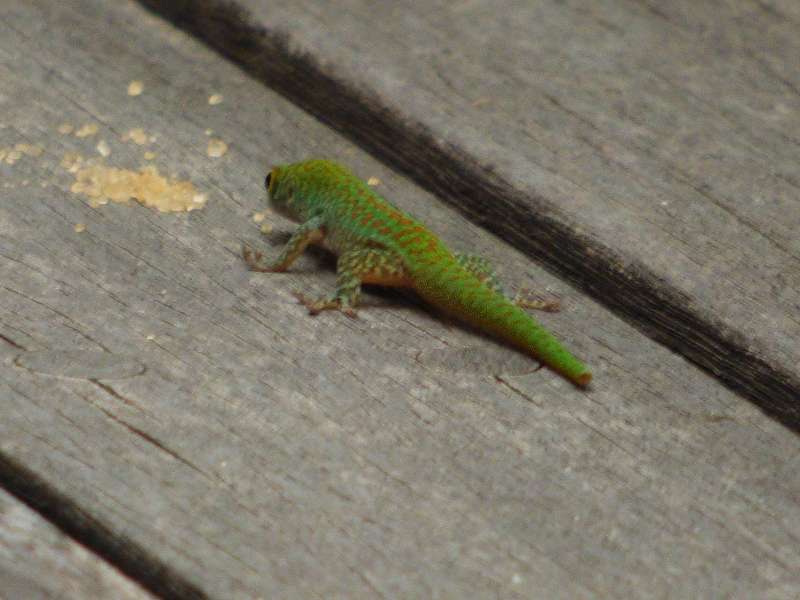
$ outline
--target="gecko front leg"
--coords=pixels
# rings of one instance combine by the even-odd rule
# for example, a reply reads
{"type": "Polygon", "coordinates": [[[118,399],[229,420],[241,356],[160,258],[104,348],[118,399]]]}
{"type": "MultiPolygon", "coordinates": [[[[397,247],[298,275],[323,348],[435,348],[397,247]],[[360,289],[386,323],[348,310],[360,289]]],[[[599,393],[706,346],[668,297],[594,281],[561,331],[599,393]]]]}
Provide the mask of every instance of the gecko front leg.
{"type": "Polygon", "coordinates": [[[314,217],[299,226],[293,234],[281,253],[272,263],[266,262],[261,252],[254,251],[245,244],[242,248],[242,255],[250,270],[262,272],[284,272],[299,257],[309,244],[321,241],[324,237],[324,226],[321,217],[314,217]]]}

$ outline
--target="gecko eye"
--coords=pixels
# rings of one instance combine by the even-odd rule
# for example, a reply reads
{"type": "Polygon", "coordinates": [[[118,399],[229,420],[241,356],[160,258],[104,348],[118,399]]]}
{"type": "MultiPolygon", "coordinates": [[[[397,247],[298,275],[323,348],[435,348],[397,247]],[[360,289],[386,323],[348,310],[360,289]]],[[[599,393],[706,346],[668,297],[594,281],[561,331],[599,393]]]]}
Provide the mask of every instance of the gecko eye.
{"type": "Polygon", "coordinates": [[[269,190],[271,179],[272,172],[268,173],[265,179],[265,186],[266,190],[269,190]]]}

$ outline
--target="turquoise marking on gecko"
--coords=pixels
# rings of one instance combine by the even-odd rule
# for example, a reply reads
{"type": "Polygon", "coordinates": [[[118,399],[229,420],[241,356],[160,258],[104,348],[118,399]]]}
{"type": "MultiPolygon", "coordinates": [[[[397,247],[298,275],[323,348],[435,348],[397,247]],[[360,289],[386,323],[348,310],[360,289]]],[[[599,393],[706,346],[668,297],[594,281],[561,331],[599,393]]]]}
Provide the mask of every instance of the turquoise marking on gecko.
{"type": "MultiPolygon", "coordinates": [[[[313,301],[299,296],[312,315],[330,308],[354,317],[363,283],[412,288],[426,301],[444,312],[504,341],[527,353],[580,386],[587,386],[593,378],[588,368],[518,305],[504,295],[488,262],[482,258],[455,254],[434,234],[412,217],[390,204],[343,166],[329,160],[309,160],[299,163],[273,167],[265,182],[271,204],[276,212],[300,224],[275,262],[265,262],[261,254],[244,247],[243,256],[252,271],[284,272],[309,244],[320,244],[337,254],[337,288],[331,295],[313,301]]],[[[527,307],[548,308],[547,303],[519,303],[527,307]]]]}

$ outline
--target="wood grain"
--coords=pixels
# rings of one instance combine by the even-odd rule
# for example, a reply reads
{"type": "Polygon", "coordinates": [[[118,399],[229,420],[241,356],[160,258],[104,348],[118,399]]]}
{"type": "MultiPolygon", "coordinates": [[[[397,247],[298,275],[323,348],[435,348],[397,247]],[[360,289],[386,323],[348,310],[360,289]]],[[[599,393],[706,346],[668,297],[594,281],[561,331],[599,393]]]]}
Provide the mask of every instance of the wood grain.
{"type": "Polygon", "coordinates": [[[44,154],[0,166],[0,399],[1,485],[66,528],[70,519],[85,529],[75,535],[104,559],[163,595],[230,598],[427,597],[523,598],[658,597],[794,597],[800,585],[798,438],[699,370],[422,191],[198,43],[129,2],[31,0],[5,9],[0,20],[1,147],[40,143],[44,154]],[[238,256],[242,242],[276,253],[290,224],[270,215],[276,232],[264,237],[251,217],[262,209],[265,166],[321,155],[345,162],[363,177],[380,179],[379,191],[426,222],[456,248],[481,253],[498,264],[502,280],[562,297],[564,311],[541,319],[596,370],[593,389],[582,393],[546,370],[476,375],[457,367],[465,347],[475,347],[502,365],[503,348],[441,319],[400,295],[370,293],[357,321],[330,315],[310,319],[291,297],[292,290],[324,294],[336,278],[323,253],[310,253],[281,277],[249,273],[238,256]],[[138,169],[147,149],[160,170],[190,181],[209,198],[203,211],[164,215],[132,202],[94,208],[70,190],[75,176],[60,166],[68,151],[92,156],[100,138],[109,142],[108,165],[138,169]],[[69,371],[20,358],[28,352],[69,352],[69,371]],[[139,361],[145,368],[109,373],[98,352],[139,361]],[[98,133],[85,139],[57,132],[62,123],[97,123],[98,133]],[[208,129],[229,145],[224,157],[207,156],[208,129]],[[156,138],[143,147],[120,138],[137,126],[156,138]],[[71,511],[47,514],[44,501],[60,498],[71,511]],[[142,80],[144,93],[132,98],[126,91],[131,80],[142,80]],[[435,350],[455,358],[431,364],[424,359],[435,350]],[[221,105],[207,103],[213,93],[224,96],[221,105]]]}

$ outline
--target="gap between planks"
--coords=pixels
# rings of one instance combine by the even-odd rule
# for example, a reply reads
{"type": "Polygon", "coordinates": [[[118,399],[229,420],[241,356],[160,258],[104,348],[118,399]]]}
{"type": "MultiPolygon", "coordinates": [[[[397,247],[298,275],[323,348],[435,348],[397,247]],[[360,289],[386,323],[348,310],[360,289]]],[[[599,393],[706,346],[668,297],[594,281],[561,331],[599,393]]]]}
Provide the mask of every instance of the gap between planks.
{"type": "Polygon", "coordinates": [[[102,523],[88,514],[70,498],[61,493],[32,471],[5,453],[0,452],[0,487],[34,510],[65,533],[156,596],[166,599],[204,599],[208,596],[200,589],[127,537],[113,533],[102,523]]]}

